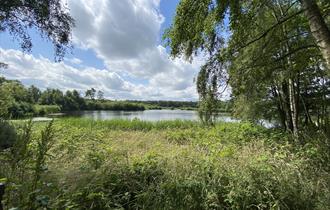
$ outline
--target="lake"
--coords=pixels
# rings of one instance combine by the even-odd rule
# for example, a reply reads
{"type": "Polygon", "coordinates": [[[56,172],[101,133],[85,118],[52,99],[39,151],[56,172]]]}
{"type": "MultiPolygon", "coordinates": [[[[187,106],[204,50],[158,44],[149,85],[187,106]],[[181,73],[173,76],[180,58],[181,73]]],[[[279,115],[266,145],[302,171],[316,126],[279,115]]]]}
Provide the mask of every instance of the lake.
{"type": "MultiPolygon", "coordinates": [[[[173,120],[199,120],[198,111],[178,110],[146,110],[144,111],[86,111],[72,112],[67,114],[66,116],[71,116],[76,117],[87,118],[97,120],[123,119],[127,119],[130,120],[135,119],[139,119],[145,121],[150,121],[173,120]]],[[[219,121],[232,122],[237,121],[229,116],[228,114],[223,114],[218,117],[219,121]]]]}

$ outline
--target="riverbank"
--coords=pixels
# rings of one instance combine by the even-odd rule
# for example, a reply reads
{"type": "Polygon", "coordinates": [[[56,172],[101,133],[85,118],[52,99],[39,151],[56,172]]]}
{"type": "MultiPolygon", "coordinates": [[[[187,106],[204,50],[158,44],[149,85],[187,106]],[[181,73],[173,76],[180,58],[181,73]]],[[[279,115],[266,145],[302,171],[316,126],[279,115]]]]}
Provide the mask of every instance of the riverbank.
{"type": "Polygon", "coordinates": [[[33,188],[35,157],[41,154],[38,144],[47,133],[44,129],[47,123],[43,122],[34,123],[31,143],[27,147],[29,156],[25,158],[26,167],[11,171],[11,162],[4,161],[5,156],[1,156],[3,165],[0,170],[0,179],[6,176],[9,189],[5,197],[8,207],[25,207],[32,205],[28,196],[32,191],[34,198],[41,200],[39,204],[52,209],[60,208],[87,209],[249,209],[253,208],[270,209],[326,209],[329,205],[329,160],[316,135],[313,136],[313,141],[309,140],[310,144],[302,146],[295,145],[289,135],[248,123],[219,123],[214,127],[206,127],[197,122],[189,121],[173,121],[145,122],[137,120],[130,121],[124,120],[96,121],[85,119],[59,119],[54,122],[49,149],[37,185],[37,191],[33,192],[33,188]]]}

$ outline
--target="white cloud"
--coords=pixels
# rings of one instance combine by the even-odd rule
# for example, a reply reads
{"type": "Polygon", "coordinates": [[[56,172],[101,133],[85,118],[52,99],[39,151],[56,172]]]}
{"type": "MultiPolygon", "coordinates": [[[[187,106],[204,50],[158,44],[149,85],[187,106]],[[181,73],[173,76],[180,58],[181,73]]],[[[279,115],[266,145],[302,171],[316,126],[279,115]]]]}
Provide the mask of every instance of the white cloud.
{"type": "Polygon", "coordinates": [[[160,31],[161,25],[164,21],[164,17],[160,14],[159,9],[160,0],[126,0],[114,1],[104,0],[84,1],[68,0],[68,5],[73,16],[76,20],[77,26],[74,32],[75,41],[80,47],[92,49],[98,57],[103,60],[108,69],[121,75],[128,75],[133,78],[142,79],[147,79],[152,87],[161,87],[160,94],[166,95],[175,94],[168,91],[173,90],[177,91],[176,96],[182,95],[186,94],[185,98],[197,99],[193,78],[197,75],[201,62],[201,58],[191,64],[181,59],[171,60],[165,48],[158,44],[161,36],[160,31]],[[192,95],[187,96],[188,92],[192,95]],[[178,94],[180,90],[182,93],[178,94]]]}
{"type": "Polygon", "coordinates": [[[80,59],[76,58],[67,59],[69,58],[64,58],[64,61],[66,61],[72,64],[74,64],[78,65],[83,63],[84,62],[80,59]]]}
{"type": "MultiPolygon", "coordinates": [[[[45,58],[35,58],[34,56],[26,54],[16,50],[6,50],[0,49],[0,59],[9,65],[8,69],[3,70],[3,75],[10,79],[18,79],[28,86],[33,84],[43,89],[49,88],[57,88],[63,90],[75,89],[83,91],[92,87],[103,90],[109,93],[114,93],[117,91],[130,91],[133,85],[123,80],[117,73],[102,69],[98,69],[87,67],[80,69],[78,69],[63,63],[55,63],[45,58]]],[[[117,95],[108,95],[112,97],[120,97],[117,95]]]]}
{"type": "Polygon", "coordinates": [[[75,45],[82,49],[89,49],[95,52],[96,56],[104,62],[105,69],[99,69],[83,66],[84,62],[79,57],[65,60],[65,63],[54,63],[44,58],[37,58],[31,55],[25,55],[15,50],[1,50],[0,59],[10,65],[4,76],[14,79],[21,79],[26,85],[35,84],[42,88],[50,87],[64,90],[74,88],[82,91],[92,87],[103,90],[108,97],[119,99],[183,100],[197,100],[195,85],[193,81],[203,60],[202,58],[196,59],[191,64],[181,59],[170,59],[166,49],[159,44],[161,24],[165,21],[159,10],[160,0],[85,0],[81,1],[75,0],[62,0],[67,1],[70,12],[77,22],[73,35],[75,45]]]}
{"type": "Polygon", "coordinates": [[[164,18],[156,10],[159,5],[159,1],[149,0],[122,0],[118,1],[110,0],[100,0],[86,1],[69,0],[68,3],[71,13],[76,21],[76,27],[74,31],[74,35],[75,41],[83,47],[92,49],[96,52],[98,56],[104,59],[130,59],[139,57],[144,52],[152,49],[156,46],[161,24],[164,18]]]}
{"type": "Polygon", "coordinates": [[[107,98],[114,99],[125,99],[154,100],[164,99],[165,100],[192,100],[194,95],[194,90],[189,87],[183,91],[174,90],[171,86],[164,84],[164,87],[157,82],[155,84],[151,83],[146,85],[138,84],[134,84],[126,80],[117,73],[104,69],[99,69],[88,67],[76,68],[62,62],[60,63],[55,63],[43,57],[37,58],[32,55],[23,53],[17,50],[5,50],[0,47],[0,60],[8,64],[9,68],[1,71],[2,75],[9,79],[16,79],[21,81],[26,85],[35,85],[41,89],[52,88],[60,89],[63,91],[76,89],[82,93],[86,90],[92,87],[104,91],[107,98]]]}

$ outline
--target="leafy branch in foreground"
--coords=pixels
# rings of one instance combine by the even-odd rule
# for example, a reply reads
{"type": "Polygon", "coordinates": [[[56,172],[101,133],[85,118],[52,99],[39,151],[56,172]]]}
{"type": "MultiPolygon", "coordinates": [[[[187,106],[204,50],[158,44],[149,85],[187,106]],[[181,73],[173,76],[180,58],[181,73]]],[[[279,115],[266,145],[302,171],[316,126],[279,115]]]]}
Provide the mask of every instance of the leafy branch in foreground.
{"type": "Polygon", "coordinates": [[[71,37],[72,29],[74,26],[74,20],[70,15],[67,8],[66,8],[61,0],[46,0],[42,1],[34,0],[3,0],[0,5],[0,32],[7,31],[20,42],[21,48],[25,51],[30,51],[32,47],[32,42],[31,37],[28,32],[30,28],[34,28],[38,30],[43,37],[49,40],[53,43],[55,50],[55,60],[61,60],[65,54],[68,48],[71,48],[71,37]]]}

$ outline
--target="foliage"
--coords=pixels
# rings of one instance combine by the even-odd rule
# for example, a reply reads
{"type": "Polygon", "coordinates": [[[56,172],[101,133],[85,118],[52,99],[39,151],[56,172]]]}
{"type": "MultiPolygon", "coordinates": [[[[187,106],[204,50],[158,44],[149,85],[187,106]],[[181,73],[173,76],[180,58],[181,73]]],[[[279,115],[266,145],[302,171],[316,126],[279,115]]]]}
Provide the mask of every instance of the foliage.
{"type": "Polygon", "coordinates": [[[2,1],[0,8],[0,32],[7,30],[12,36],[20,41],[22,50],[30,51],[32,47],[32,43],[31,38],[28,32],[30,28],[36,28],[44,38],[48,39],[53,43],[55,50],[55,59],[62,59],[68,47],[70,47],[71,31],[74,25],[74,21],[61,1],[57,0],[50,1],[48,0],[44,1],[30,0],[28,1],[16,0],[10,1],[2,1]]]}
{"type": "Polygon", "coordinates": [[[142,104],[129,102],[123,101],[104,101],[106,100],[97,101],[91,100],[86,102],[86,105],[85,109],[88,110],[104,110],[123,111],[141,111],[145,110],[145,106],[142,104]]]}
{"type": "Polygon", "coordinates": [[[198,103],[197,102],[189,101],[164,101],[166,100],[160,101],[142,101],[130,100],[126,102],[140,103],[143,104],[149,109],[163,109],[161,108],[168,109],[187,109],[185,108],[195,109],[198,107],[198,103]]]}
{"type": "MultiPolygon", "coordinates": [[[[295,21],[298,27],[305,24],[308,18],[309,30],[307,34],[313,36],[314,41],[319,42],[323,42],[324,46],[318,45],[318,49],[323,52],[323,48],[328,51],[329,43],[329,28],[327,25],[328,18],[327,14],[329,2],[322,0],[317,1],[313,0],[308,1],[304,0],[298,1],[287,0],[287,1],[266,2],[258,0],[250,2],[239,0],[219,0],[215,1],[211,0],[202,0],[197,2],[193,0],[180,0],[173,23],[169,29],[165,32],[164,37],[168,46],[171,48],[171,55],[175,57],[183,54],[188,58],[202,50],[207,52],[211,55],[219,55],[220,49],[227,46],[228,32],[232,34],[229,41],[234,41],[236,45],[229,48],[229,54],[236,54],[246,47],[273,35],[273,32],[282,27],[289,21],[295,21]],[[274,5],[281,7],[282,11],[280,14],[271,14],[275,12],[274,5]],[[259,18],[266,20],[262,26],[258,23],[259,18]],[[277,21],[268,22],[269,18],[276,18],[277,21]],[[312,31],[313,26],[319,26],[318,30],[312,31]],[[313,13],[304,12],[313,10],[313,13]],[[319,32],[323,30],[324,34],[319,32]],[[313,19],[310,14],[314,15],[313,19]]],[[[328,62],[329,56],[323,55],[324,60],[328,62]]],[[[298,35],[302,37],[306,34],[304,33],[298,35]]],[[[290,30],[285,32],[289,34],[290,30]]]]}
{"type": "Polygon", "coordinates": [[[0,157],[2,164],[0,171],[0,176],[1,178],[5,177],[7,187],[5,198],[5,205],[9,203],[11,207],[26,209],[35,209],[47,207],[47,195],[45,195],[49,183],[45,183],[40,180],[47,170],[46,160],[49,160],[49,150],[52,146],[54,133],[53,129],[52,122],[47,125],[41,132],[41,136],[35,137],[32,128],[33,125],[31,120],[27,123],[18,125],[18,134],[14,143],[13,146],[1,152],[0,157]]]}
{"type": "Polygon", "coordinates": [[[42,116],[53,113],[57,113],[61,111],[61,108],[57,105],[34,105],[34,111],[36,115],[41,116],[42,116]]]}
{"type": "MultiPolygon", "coordinates": [[[[248,123],[218,123],[213,127],[206,127],[196,122],[185,122],[175,121],[152,123],[137,121],[100,121],[69,119],[62,119],[54,122],[53,128],[56,132],[53,138],[50,150],[46,149],[48,156],[42,164],[47,171],[41,173],[38,189],[34,197],[39,202],[32,205],[52,209],[256,209],[329,209],[329,157],[323,134],[305,136],[307,145],[301,146],[289,143],[292,137],[276,130],[270,130],[248,123]],[[314,141],[306,139],[311,137],[314,141]]],[[[24,173],[24,180],[19,181],[19,172],[9,177],[6,172],[11,163],[6,157],[5,153],[0,154],[5,167],[0,169],[0,177],[8,177],[7,186],[14,181],[19,191],[10,187],[5,196],[5,204],[7,208],[18,207],[27,208],[31,203],[25,202],[29,198],[16,196],[16,200],[10,199],[9,193],[33,194],[28,180],[33,180],[35,173],[24,173]]],[[[32,134],[33,139],[28,145],[28,150],[33,157],[38,157],[42,140],[39,133],[46,128],[44,123],[34,124],[35,128],[32,134]]],[[[35,166],[35,159],[31,159],[25,163],[35,166]]],[[[30,171],[21,164],[22,169],[30,171]]],[[[25,151],[18,154],[27,154],[25,151]]]]}
{"type": "Polygon", "coordinates": [[[217,82],[217,78],[208,75],[206,75],[210,73],[203,67],[200,72],[197,79],[197,89],[200,94],[199,113],[200,118],[202,122],[208,125],[214,123],[218,113],[218,106],[219,108],[218,102],[219,102],[217,93],[218,91],[217,82]],[[213,80],[209,82],[204,81],[207,80],[213,80]],[[211,83],[208,85],[206,84],[211,83]]]}
{"type": "Polygon", "coordinates": [[[10,95],[5,92],[7,91],[4,91],[4,89],[0,87],[0,117],[4,117],[9,115],[8,110],[8,109],[13,102],[14,100],[10,95]]]}
{"type": "MultiPolygon", "coordinates": [[[[178,5],[173,24],[167,31],[164,36],[171,49],[172,56],[177,57],[184,54],[188,59],[200,52],[207,52],[208,60],[200,71],[197,82],[197,87],[201,102],[206,104],[203,108],[205,112],[212,112],[212,106],[207,106],[212,91],[230,86],[232,91],[233,111],[236,116],[253,121],[264,119],[277,121],[286,130],[291,131],[297,138],[300,131],[309,126],[314,126],[324,130],[329,129],[330,92],[327,58],[324,54],[324,50],[329,49],[329,45],[323,49],[319,43],[326,45],[327,39],[329,44],[329,38],[322,38],[314,35],[320,31],[310,30],[315,19],[308,18],[308,23],[305,11],[310,11],[309,5],[313,5],[314,12],[327,11],[329,4],[324,1],[225,1],[216,1],[206,0],[202,1],[182,0],[178,5]]],[[[317,16],[328,24],[329,19],[321,14],[317,16]]],[[[325,24],[325,31],[330,31],[325,24]]]]}
{"type": "Polygon", "coordinates": [[[6,149],[14,145],[15,142],[17,137],[16,131],[13,125],[4,120],[0,119],[0,151],[4,149],[6,149]]]}
{"type": "MultiPolygon", "coordinates": [[[[104,99],[103,92],[99,90],[97,91],[93,88],[87,92],[98,93],[98,98],[95,100],[95,95],[91,98],[83,98],[77,90],[69,90],[64,93],[61,90],[48,88],[43,91],[34,86],[26,87],[22,85],[19,81],[13,80],[8,80],[0,76],[0,116],[7,118],[19,118],[31,116],[41,116],[52,113],[71,111],[88,110],[101,110],[124,111],[142,111],[146,109],[176,109],[195,110],[198,106],[198,102],[176,101],[136,101],[132,100],[120,101],[115,101],[104,99]]],[[[215,107],[216,110],[220,112],[230,112],[232,105],[230,101],[218,101],[215,107]]]]}
{"type": "Polygon", "coordinates": [[[93,100],[95,99],[96,91],[94,88],[90,88],[92,89],[86,90],[85,95],[85,97],[90,99],[93,100]]]}
{"type": "Polygon", "coordinates": [[[100,90],[97,92],[97,99],[100,100],[104,100],[104,92],[100,90]]]}

